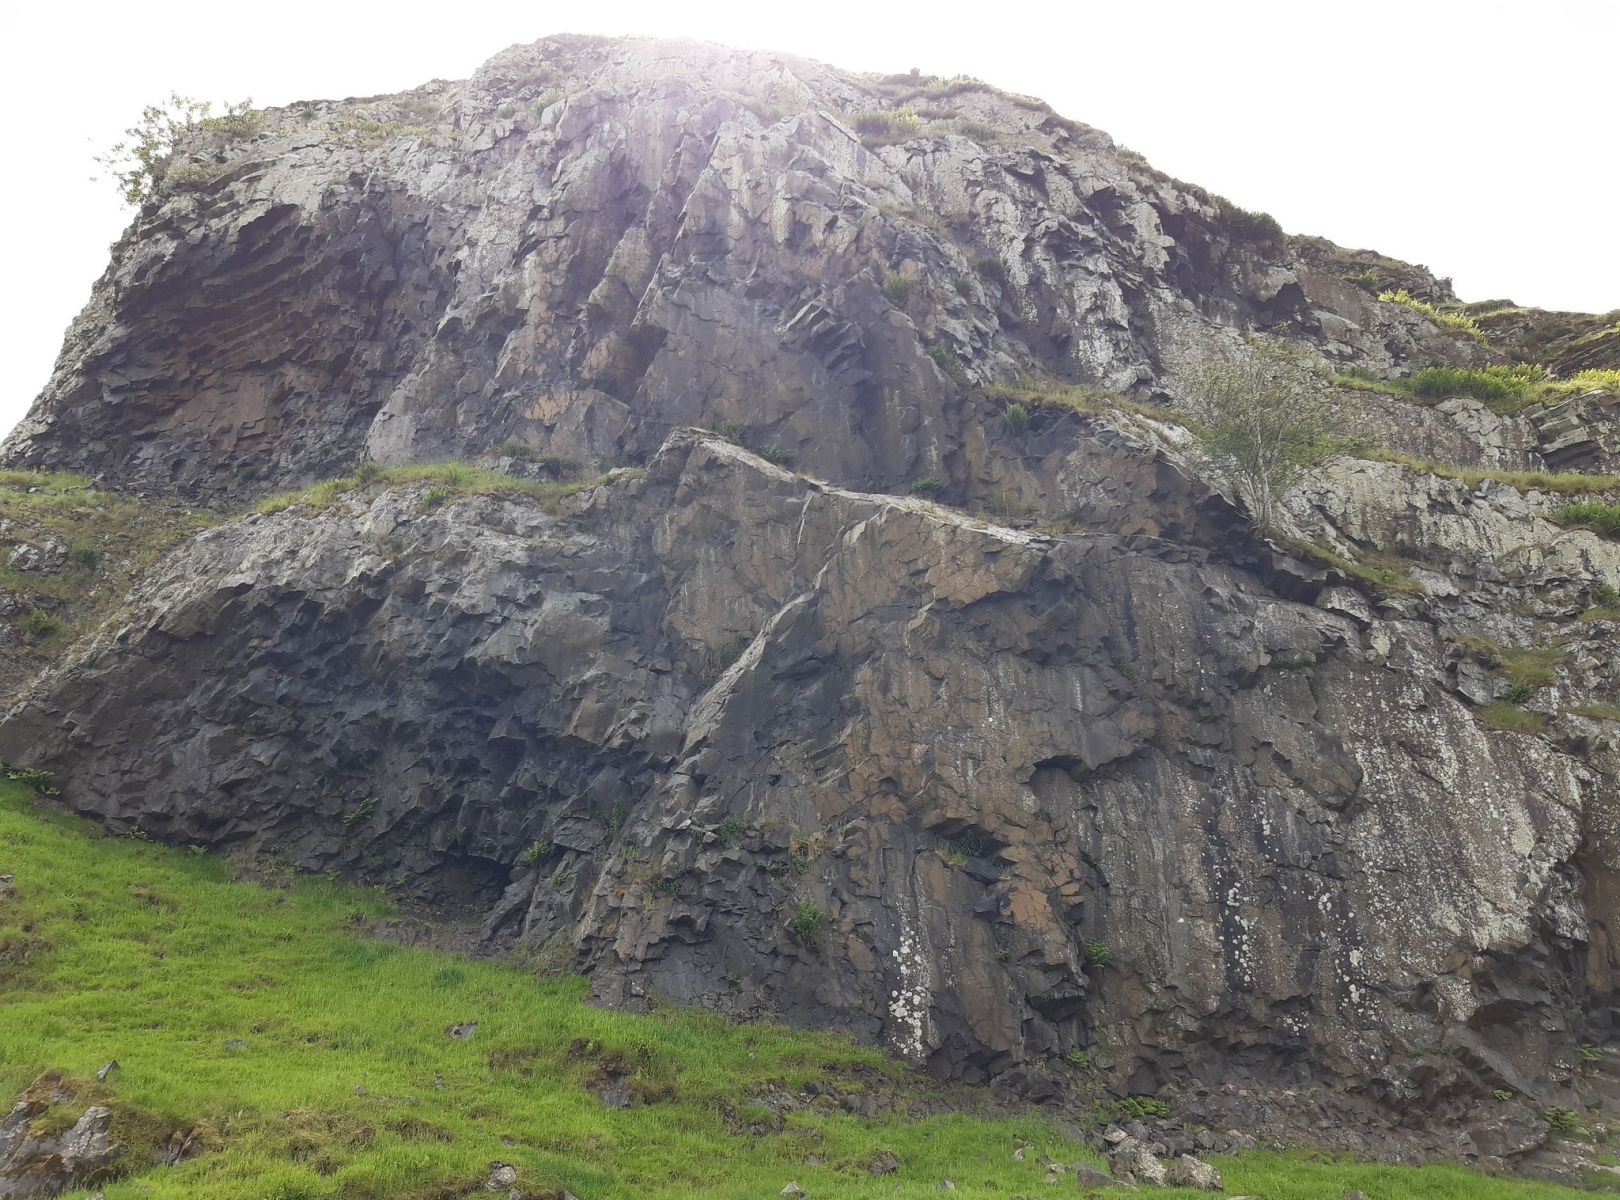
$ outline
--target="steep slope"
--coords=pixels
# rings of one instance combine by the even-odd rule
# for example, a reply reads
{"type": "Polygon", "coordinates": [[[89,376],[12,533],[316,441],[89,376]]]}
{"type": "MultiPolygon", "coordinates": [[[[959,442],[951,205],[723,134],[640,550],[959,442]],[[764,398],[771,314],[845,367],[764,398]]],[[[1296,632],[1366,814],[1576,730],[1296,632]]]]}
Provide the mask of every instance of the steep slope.
{"type": "MultiPolygon", "coordinates": [[[[1379,292],[1453,307],[1449,286],[1420,268],[1272,230],[1035,103],[966,81],[857,77],[802,60],[656,41],[559,38],[503,52],[469,81],[396,97],[279,109],[251,140],[197,145],[124,239],[35,410],[6,446],[12,464],[67,466],[142,487],[218,496],[364,469],[201,534],[148,575],[120,614],[37,680],[0,725],[4,760],[54,772],[66,803],[119,829],[381,882],[461,923],[481,951],[522,947],[589,974],[597,997],[633,1007],[657,996],[854,1032],[939,1075],[1082,1105],[1091,1087],[1175,1095],[1199,1119],[1330,1143],[1502,1161],[1534,1154],[1549,1134],[1542,1110],[1604,1105],[1616,982],[1620,546],[1566,512],[1571,499],[1620,502],[1620,405],[1601,386],[1524,384],[1509,400],[1417,388],[1420,367],[1504,363],[1509,352],[1379,292]],[[1287,498],[1280,532],[1265,538],[1201,472],[1175,404],[1189,371],[1257,329],[1277,333],[1340,378],[1345,417],[1367,445],[1330,462],[1287,498]],[[378,471],[459,454],[506,474],[378,471]]],[[[1498,314],[1522,358],[1608,344],[1605,320],[1498,314]]]]}

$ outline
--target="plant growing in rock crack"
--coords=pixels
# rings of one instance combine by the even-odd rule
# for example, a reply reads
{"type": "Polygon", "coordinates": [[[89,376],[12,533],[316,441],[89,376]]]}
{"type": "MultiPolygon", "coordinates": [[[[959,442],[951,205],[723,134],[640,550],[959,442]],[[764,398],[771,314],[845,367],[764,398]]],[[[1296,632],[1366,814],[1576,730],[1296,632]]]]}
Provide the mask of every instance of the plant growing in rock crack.
{"type": "Polygon", "coordinates": [[[1550,1106],[1543,1111],[1543,1117],[1551,1132],[1563,1136],[1575,1136],[1583,1132],[1583,1126],[1578,1115],[1574,1110],[1560,1106],[1550,1106]]]}
{"type": "Polygon", "coordinates": [[[552,847],[550,842],[543,838],[534,842],[522,852],[518,859],[523,865],[533,866],[544,860],[550,854],[552,847]]]}
{"type": "Polygon", "coordinates": [[[40,641],[48,639],[61,631],[63,624],[60,619],[39,609],[33,609],[24,616],[22,623],[25,634],[33,640],[40,641]]]}
{"type": "Polygon", "coordinates": [[[738,634],[729,637],[705,651],[699,673],[706,686],[711,686],[744,654],[753,639],[745,635],[738,634]]]}
{"type": "Polygon", "coordinates": [[[1029,409],[1023,404],[1016,401],[1007,405],[1002,412],[1002,418],[1008,430],[1015,435],[1022,434],[1028,426],[1030,415],[1029,409]]]}
{"type": "Polygon", "coordinates": [[[795,940],[818,954],[824,948],[828,923],[827,913],[812,900],[801,900],[789,924],[789,931],[795,940]]]}
{"type": "MultiPolygon", "coordinates": [[[[615,803],[610,810],[599,810],[594,813],[594,819],[602,825],[610,842],[616,842],[623,830],[625,818],[624,810],[620,804],[615,803]]],[[[639,848],[630,848],[634,850],[639,848]]]]}
{"type": "Polygon", "coordinates": [[[1168,1118],[1172,1111],[1170,1102],[1151,1096],[1130,1096],[1116,1103],[1114,1107],[1117,1115],[1124,1119],[1168,1118]]]}
{"type": "Polygon", "coordinates": [[[945,485],[943,480],[935,476],[931,476],[913,480],[908,486],[908,492],[919,495],[935,495],[944,489],[945,485]]]}
{"type": "Polygon", "coordinates": [[[794,458],[792,453],[775,444],[770,444],[761,448],[758,453],[760,457],[773,464],[783,466],[790,464],[794,458]]]}
{"type": "Polygon", "coordinates": [[[368,797],[343,817],[343,826],[350,829],[367,821],[375,814],[379,803],[375,797],[368,797]]]}
{"type": "Polygon", "coordinates": [[[1062,1057],[1064,1062],[1073,1067],[1082,1068],[1089,1066],[1089,1057],[1085,1051],[1077,1047],[1069,1049],[1062,1057]]]}
{"type": "MultiPolygon", "coordinates": [[[[136,124],[125,130],[125,138],[94,160],[114,178],[126,203],[138,206],[152,199],[186,167],[175,162],[176,155],[202,138],[214,148],[255,135],[262,125],[263,115],[252,107],[250,99],[226,105],[223,114],[212,115],[213,103],[172,93],[164,103],[146,106],[136,124]]],[[[191,164],[207,168],[214,164],[191,164]]]]}
{"type": "Polygon", "coordinates": [[[720,822],[714,829],[714,834],[721,844],[728,848],[734,848],[741,844],[747,832],[746,823],[737,817],[728,817],[720,822]]]}
{"type": "Polygon", "coordinates": [[[911,293],[913,282],[908,276],[898,272],[889,272],[884,276],[882,290],[885,297],[896,307],[904,307],[911,293]]]}
{"type": "Polygon", "coordinates": [[[1087,940],[1084,945],[1084,962],[1086,967],[1101,970],[1108,968],[1113,964],[1112,950],[1106,943],[1099,940],[1087,940]]]}
{"type": "Polygon", "coordinates": [[[1210,363],[1197,374],[1190,389],[1190,412],[1196,449],[1213,474],[1234,489],[1247,504],[1253,523],[1264,532],[1274,529],[1277,502],[1313,468],[1342,448],[1336,408],[1293,351],[1277,340],[1256,337],[1231,360],[1210,363]]]}

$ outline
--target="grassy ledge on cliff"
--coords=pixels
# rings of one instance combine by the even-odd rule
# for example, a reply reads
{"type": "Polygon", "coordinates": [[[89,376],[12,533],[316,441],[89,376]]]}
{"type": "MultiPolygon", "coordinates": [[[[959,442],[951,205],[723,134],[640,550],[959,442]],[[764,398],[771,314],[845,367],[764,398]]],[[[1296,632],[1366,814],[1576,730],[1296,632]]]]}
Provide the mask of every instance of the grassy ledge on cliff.
{"type": "MultiPolygon", "coordinates": [[[[0,901],[0,1090],[14,1095],[48,1072],[68,1080],[76,1099],[41,1120],[65,1127],[91,1102],[111,1108],[113,1138],[128,1147],[104,1188],[107,1200],[241,1197],[422,1199],[482,1195],[493,1162],[514,1167],[521,1195],[547,1198],[567,1189],[583,1200],[768,1197],[796,1179],[810,1197],[933,1197],[948,1178],[959,1196],[1031,1197],[1074,1192],[1073,1175],[1046,1186],[1043,1160],[1096,1163],[1072,1127],[1041,1115],[947,1113],[951,1100],[878,1055],[837,1037],[727,1021],[702,1011],[659,1006],[650,1016],[609,1012],[587,1005],[582,979],[547,977],[528,964],[474,961],[370,939],[358,932],[391,915],[381,893],[289,873],[240,882],[220,857],[104,835],[98,827],[43,809],[22,782],[0,782],[0,870],[15,877],[0,901]],[[153,1157],[162,1148],[186,1147],[177,1166],[157,1166],[153,1157]],[[96,1071],[115,1058],[120,1067],[96,1083],[96,1071]]],[[[1297,1200],[1360,1192],[1387,1200],[1568,1200],[1584,1193],[1523,1180],[1500,1180],[1455,1168],[1367,1165],[1258,1152],[1220,1159],[1228,1193],[1297,1200]]],[[[1166,1200],[1208,1193],[1154,1188],[1166,1200]]]]}

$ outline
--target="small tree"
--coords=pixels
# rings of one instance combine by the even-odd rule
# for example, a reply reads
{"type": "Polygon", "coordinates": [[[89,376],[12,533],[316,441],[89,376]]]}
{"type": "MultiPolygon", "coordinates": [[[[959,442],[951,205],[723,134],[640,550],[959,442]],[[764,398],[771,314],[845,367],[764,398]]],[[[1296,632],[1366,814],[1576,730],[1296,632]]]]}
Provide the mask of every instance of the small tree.
{"type": "Polygon", "coordinates": [[[212,103],[172,93],[165,103],[144,107],[140,121],[125,131],[125,139],[94,159],[96,163],[111,174],[127,203],[138,206],[155,197],[178,149],[193,135],[200,132],[212,134],[218,145],[257,134],[263,117],[247,100],[227,105],[223,114],[211,117],[212,103]]]}
{"type": "Polygon", "coordinates": [[[1252,519],[1263,532],[1272,530],[1277,500],[1295,486],[1308,471],[1341,448],[1336,410],[1295,353],[1273,339],[1256,338],[1234,359],[1210,363],[1196,376],[1189,396],[1196,445],[1216,475],[1239,492],[1249,506],[1252,519]]]}

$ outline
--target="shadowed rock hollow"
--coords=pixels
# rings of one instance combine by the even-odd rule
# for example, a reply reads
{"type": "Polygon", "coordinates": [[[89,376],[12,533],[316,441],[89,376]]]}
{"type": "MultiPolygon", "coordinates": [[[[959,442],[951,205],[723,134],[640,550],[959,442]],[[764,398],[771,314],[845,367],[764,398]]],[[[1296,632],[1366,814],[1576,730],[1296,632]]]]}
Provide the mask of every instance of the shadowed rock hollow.
{"type": "MultiPolygon", "coordinates": [[[[1189,371],[1251,330],[1278,331],[1324,363],[1388,373],[1507,357],[1355,285],[1370,264],[1438,300],[1451,297],[1426,271],[1314,241],[1258,236],[1228,207],[1037,103],[968,82],[859,77],[800,59],[651,41],[559,38],[502,52],[469,80],[394,97],[276,109],[251,141],[195,149],[191,173],[138,215],[6,460],[192,494],[252,493],[356,466],[478,455],[515,440],[552,465],[641,462],[553,502],[376,485],[208,530],[153,570],[115,619],[38,680],[0,727],[5,760],[54,770],[67,802],[119,829],[339,870],[475,917],[485,948],[526,945],[588,972],[603,999],[634,1004],[652,995],[852,1031],[942,1075],[1065,1095],[1077,1050],[1114,1089],[1183,1095],[1196,1112],[1357,1146],[1369,1120],[1426,1147],[1495,1160],[1540,1144],[1539,1108],[1602,1098],[1576,1049],[1609,1036],[1615,983],[1617,776],[1615,622],[1591,598],[1620,581],[1620,545],[1555,523],[1559,494],[1354,458],[1335,459],[1289,499],[1288,528],[1343,557],[1300,560],[1201,478],[1172,410],[1189,371]],[[1480,718],[1511,686],[1487,647],[1556,646],[1555,681],[1527,702],[1540,727],[1507,733],[1480,718]],[[982,387],[1026,374],[1131,394],[1008,424],[982,387]],[[1346,559],[1399,553],[1398,582],[1348,570],[1346,559]],[[962,508],[882,493],[921,479],[962,508]]],[[[1366,392],[1350,400],[1358,429],[1395,449],[1486,469],[1614,469],[1614,398],[1594,395],[1504,414],[1462,397],[1429,408],[1366,392]]]]}

